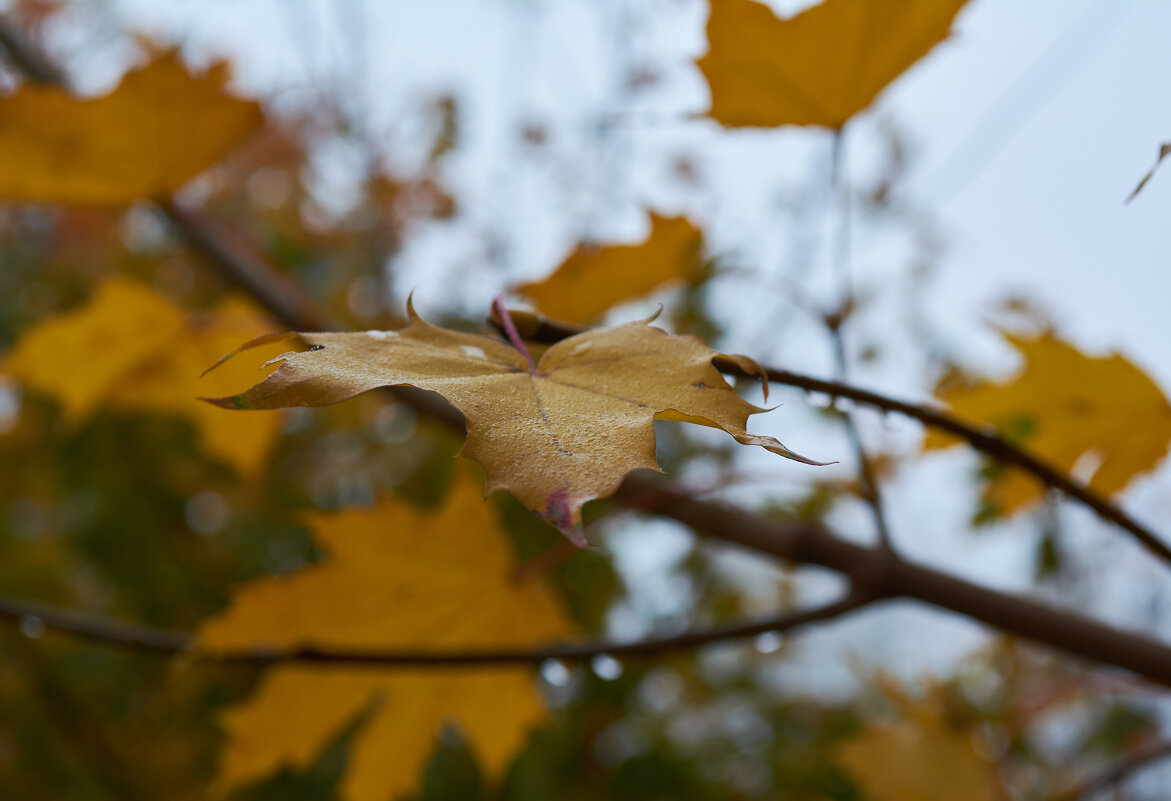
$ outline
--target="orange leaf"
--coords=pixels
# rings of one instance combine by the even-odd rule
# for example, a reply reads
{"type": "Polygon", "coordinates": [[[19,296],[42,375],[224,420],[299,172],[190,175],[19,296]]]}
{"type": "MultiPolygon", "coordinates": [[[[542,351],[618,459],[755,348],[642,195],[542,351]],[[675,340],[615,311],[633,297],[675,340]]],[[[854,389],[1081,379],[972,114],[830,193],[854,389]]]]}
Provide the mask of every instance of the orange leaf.
{"type": "Polygon", "coordinates": [[[266,330],[266,319],[241,301],[230,301],[211,313],[191,316],[145,286],[122,279],[105,282],[86,306],[45,321],[26,332],[0,366],[0,371],[58,400],[69,423],[79,425],[100,409],[165,413],[185,418],[195,425],[207,449],[249,475],[261,466],[279,432],[280,421],[276,418],[246,421],[197,401],[198,395],[225,389],[256,374],[253,366],[233,365],[224,373],[200,382],[198,378],[201,368],[246,336],[266,330]]]}
{"type": "Polygon", "coordinates": [[[14,94],[0,100],[0,199],[16,201],[100,205],[118,204],[169,194],[214,163],[264,123],[258,104],[233,98],[224,91],[228,78],[227,65],[221,64],[194,78],[173,52],[127,74],[119,86],[109,95],[92,99],[80,99],[60,88],[25,84],[14,94]]]}
{"type": "MultiPolygon", "coordinates": [[[[1088,482],[1093,489],[1109,495],[1122,490],[1134,476],[1153,469],[1163,458],[1171,441],[1171,407],[1160,388],[1142,371],[1121,355],[1090,357],[1049,334],[1033,339],[1007,334],[1006,338],[1023,356],[1023,366],[1015,376],[1003,382],[982,382],[973,387],[958,387],[937,393],[961,418],[994,426],[998,432],[1060,469],[1070,472],[1085,455],[1092,453],[1101,460],[1088,482]]],[[[992,479],[984,494],[986,501],[1004,513],[1012,513],[1040,499],[1044,489],[1033,477],[1011,468],[1001,476],[992,479]]],[[[933,432],[926,439],[925,448],[934,449],[956,444],[952,438],[933,432]]]]}
{"type": "MultiPolygon", "coordinates": [[[[574,629],[544,579],[514,580],[515,564],[507,537],[472,478],[460,475],[441,509],[427,513],[400,501],[316,518],[315,537],[328,554],[325,562],[277,579],[258,580],[238,592],[230,610],[203,626],[197,641],[202,649],[221,652],[258,647],[316,647],[323,650],[468,649],[539,646],[569,636],[574,629]]],[[[269,670],[257,694],[226,717],[227,740],[217,783],[222,792],[243,786],[283,767],[306,768],[321,750],[365,710],[371,711],[357,733],[341,788],[345,801],[384,801],[414,789],[441,728],[449,721],[459,727],[491,775],[499,775],[531,727],[546,717],[529,668],[497,667],[457,671],[281,666],[269,670]]]]}
{"type": "Polygon", "coordinates": [[[944,798],[954,801],[999,801],[1004,795],[994,765],[978,755],[973,746],[970,730],[951,725],[936,705],[928,701],[905,705],[905,719],[894,724],[874,725],[842,747],[839,757],[868,801],[933,801],[944,798]]]}
{"type": "Polygon", "coordinates": [[[866,108],[883,89],[948,35],[953,19],[967,0],[827,0],[788,19],[779,19],[767,5],[753,0],[712,0],[707,30],[710,50],[696,62],[708,82],[713,100],[708,115],[726,127],[773,127],[785,125],[816,125],[839,130],[852,116],[866,108]]]}
{"type": "Polygon", "coordinates": [[[541,282],[528,283],[517,288],[519,292],[532,298],[541,311],[552,318],[574,323],[587,323],[618,303],[639,297],[669,282],[679,280],[692,281],[697,278],[702,262],[703,233],[686,217],[669,218],[650,213],[651,230],[644,242],[634,245],[594,245],[580,244],[552,275],[541,282]]]}

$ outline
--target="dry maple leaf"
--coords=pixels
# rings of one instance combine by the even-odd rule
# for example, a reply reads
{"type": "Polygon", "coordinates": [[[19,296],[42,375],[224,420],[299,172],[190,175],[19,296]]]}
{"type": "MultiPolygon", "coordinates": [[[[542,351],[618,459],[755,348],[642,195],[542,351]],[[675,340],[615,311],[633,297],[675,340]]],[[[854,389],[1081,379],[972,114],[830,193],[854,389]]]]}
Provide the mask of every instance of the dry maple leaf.
{"type": "MultiPolygon", "coordinates": [[[[1019,350],[1025,363],[1016,375],[1004,382],[982,382],[972,387],[958,387],[936,393],[962,419],[991,424],[1003,437],[1021,444],[1030,452],[1068,473],[1090,452],[1101,459],[1088,481],[1091,488],[1108,495],[1121,491],[1134,476],[1152,469],[1162,460],[1171,442],[1171,406],[1157,384],[1123,356],[1090,357],[1050,334],[1031,339],[1005,333],[1009,342],[1019,350]]],[[[1022,471],[1010,468],[1001,476],[995,477],[985,491],[985,501],[1008,515],[1041,498],[1044,488],[1037,480],[1022,471]]],[[[933,431],[928,436],[924,448],[933,449],[956,444],[956,440],[933,431]]]]}
{"type": "MultiPolygon", "coordinates": [[[[441,508],[429,513],[398,501],[317,518],[313,526],[315,538],[328,554],[324,562],[281,578],[256,581],[237,592],[230,610],[201,627],[196,647],[219,652],[260,647],[315,647],[325,650],[423,650],[533,647],[570,636],[574,630],[554,593],[542,577],[518,581],[508,539],[472,477],[459,476],[441,508]]],[[[226,716],[227,740],[217,783],[222,792],[239,787],[284,767],[305,768],[313,763],[318,753],[365,711],[370,711],[354,738],[341,788],[345,801],[384,801],[414,789],[443,725],[456,723],[488,772],[498,776],[531,727],[545,719],[545,711],[528,667],[495,667],[458,671],[281,666],[270,669],[254,697],[226,716]]]]}
{"type": "Polygon", "coordinates": [[[550,317],[573,323],[587,323],[619,302],[639,297],[671,281],[696,279],[702,264],[703,233],[686,217],[665,217],[650,213],[650,233],[643,242],[635,245],[578,245],[570,256],[544,281],[525,284],[518,288],[519,292],[533,299],[538,309],[550,317]]]}
{"type": "Polygon", "coordinates": [[[712,0],[707,30],[710,50],[696,62],[710,86],[712,101],[708,116],[728,127],[754,126],[811,125],[840,129],[852,116],[867,107],[879,92],[947,36],[953,20],[967,0],[827,0],[788,19],[779,19],[767,5],[753,0],[712,0]]]}
{"type": "Polygon", "coordinates": [[[218,64],[199,77],[191,76],[173,52],[127,74],[115,91],[103,97],[83,100],[58,87],[27,85],[0,101],[0,158],[0,198],[17,201],[109,205],[169,194],[219,159],[264,123],[259,105],[226,95],[227,65],[218,64]]]}
{"type": "Polygon", "coordinates": [[[587,501],[612,495],[628,473],[639,468],[657,470],[653,419],[681,420],[723,429],[735,439],[808,464],[822,464],[802,458],[771,437],[749,434],[745,427],[748,416],[763,410],[740,398],[711,363],[719,355],[696,337],[671,335],[642,321],[588,331],[553,344],[535,364],[527,353],[495,339],[437,328],[418,317],[408,302],[409,327],[398,331],[269,335],[245,344],[240,350],[296,335],[311,349],[282,355],[280,369],[244,393],[207,401],[232,410],[330,405],[379,387],[406,385],[437,392],[466,416],[467,439],[460,454],[480,462],[487,474],[487,491],[506,489],[582,546],[586,544],[580,529],[580,510],[587,501]]]}
{"type": "Polygon", "coordinates": [[[839,753],[839,758],[859,787],[866,801],[936,801],[943,798],[953,801],[998,801],[1004,797],[995,766],[977,754],[973,746],[970,730],[953,726],[933,704],[922,702],[904,706],[905,720],[892,724],[871,726],[859,736],[846,743],[839,753]]]}
{"type": "Polygon", "coordinates": [[[196,395],[225,390],[255,374],[236,365],[229,372],[199,383],[195,377],[203,366],[243,338],[268,329],[267,319],[241,301],[229,301],[211,313],[190,315],[150,289],[130,280],[116,279],[105,282],[86,305],[47,320],[29,329],[0,363],[0,372],[57,399],[69,424],[79,425],[100,409],[154,412],[182,417],[196,426],[205,449],[251,475],[260,467],[279,433],[280,422],[277,418],[246,421],[197,401],[196,395]]]}

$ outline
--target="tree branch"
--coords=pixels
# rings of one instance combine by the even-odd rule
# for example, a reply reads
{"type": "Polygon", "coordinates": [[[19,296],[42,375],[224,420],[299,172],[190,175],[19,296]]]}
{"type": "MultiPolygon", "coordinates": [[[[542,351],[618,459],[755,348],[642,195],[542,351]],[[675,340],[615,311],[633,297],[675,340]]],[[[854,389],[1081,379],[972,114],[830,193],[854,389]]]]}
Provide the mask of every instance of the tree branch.
{"type": "Polygon", "coordinates": [[[505,664],[534,665],[548,660],[583,661],[602,655],[617,657],[649,657],[712,643],[746,638],[769,632],[786,632],[818,622],[831,620],[880,600],[879,596],[859,592],[827,605],[783,613],[753,621],[631,641],[609,641],[555,644],[536,648],[520,648],[431,651],[422,650],[336,651],[309,647],[284,650],[211,651],[199,648],[189,633],[118,622],[51,605],[0,596],[0,618],[18,622],[36,617],[46,628],[91,641],[139,651],[167,655],[182,655],[204,662],[257,665],[291,662],[380,667],[470,667],[505,664]]]}
{"type": "Polygon", "coordinates": [[[1097,662],[1123,668],[1167,687],[1171,687],[1171,646],[1139,635],[1125,632],[1070,611],[1054,608],[1040,601],[992,590],[906,560],[890,560],[879,548],[856,545],[837,536],[822,524],[810,521],[780,521],[709,501],[694,500],[662,488],[657,499],[652,496],[651,482],[641,479],[625,483],[619,492],[628,499],[638,498],[638,503],[653,503],[655,513],[678,520],[700,533],[790,562],[818,565],[846,575],[864,590],[885,597],[899,597],[915,600],[959,614],[1001,630],[1097,662]]]}
{"type": "Polygon", "coordinates": [[[59,68],[54,64],[7,19],[0,16],[0,44],[7,53],[11,62],[30,80],[38,83],[64,85],[65,77],[59,68]]]}
{"type": "MultiPolygon", "coordinates": [[[[1111,501],[1059,469],[1053,467],[1040,458],[998,436],[990,429],[978,427],[937,409],[905,402],[839,382],[819,379],[785,370],[765,367],[766,378],[771,382],[846,398],[871,407],[907,416],[928,426],[957,436],[979,451],[1001,463],[1017,467],[1029,473],[1049,487],[1056,489],[1094,511],[1102,518],[1117,525],[1129,533],[1153,555],[1171,565],[1171,548],[1152,531],[1135,520],[1111,501]]],[[[727,360],[717,360],[716,367],[726,374],[753,378],[741,368],[727,360]]]]}
{"type": "Polygon", "coordinates": [[[1171,756],[1171,741],[1162,741],[1150,746],[1122,759],[1102,772],[1073,787],[1056,797],[1054,801],[1087,801],[1098,792],[1126,778],[1131,774],[1143,768],[1148,767],[1151,763],[1171,756]]]}
{"type": "Polygon", "coordinates": [[[180,204],[172,198],[155,199],[155,205],[187,243],[223,280],[248,294],[282,323],[298,330],[311,331],[334,327],[320,317],[312,304],[294,283],[259,257],[249,255],[243,248],[230,246],[231,233],[223,229],[222,223],[180,204]]]}

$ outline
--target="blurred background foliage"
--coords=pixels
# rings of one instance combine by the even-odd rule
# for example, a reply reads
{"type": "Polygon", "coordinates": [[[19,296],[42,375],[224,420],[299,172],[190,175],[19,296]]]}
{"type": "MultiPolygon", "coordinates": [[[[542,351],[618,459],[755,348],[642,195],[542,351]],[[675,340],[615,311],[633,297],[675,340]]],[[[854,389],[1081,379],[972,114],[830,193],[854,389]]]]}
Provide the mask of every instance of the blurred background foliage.
{"type": "MultiPolygon", "coordinates": [[[[585,667],[546,663],[538,677],[553,712],[549,725],[534,732],[500,783],[486,781],[455,726],[440,733],[416,797],[425,801],[560,799],[666,800],[895,798],[866,787],[866,777],[890,769],[848,749],[865,734],[926,715],[939,727],[934,740],[953,738],[990,763],[1015,799],[1047,799],[1092,767],[1147,746],[1158,738],[1162,719],[1146,688],[1114,675],[1095,675],[1012,642],[992,640],[954,675],[906,686],[859,663],[849,692],[793,692],[772,668],[800,645],[764,635],[753,643],[712,646],[694,654],[646,662],[600,658],[585,667]]],[[[254,577],[288,573],[319,558],[300,522],[309,510],[368,504],[387,492],[426,506],[440,503],[461,437],[379,394],[323,410],[286,410],[277,444],[260,474],[246,477],[202,448],[192,423],[172,415],[102,409],[79,423],[65,420],[58,401],[5,380],[0,390],[0,592],[187,631],[224,607],[234,587],[254,577]]],[[[446,224],[464,211],[446,165],[463,136],[460,99],[440,94],[419,105],[409,125],[430,139],[412,170],[389,166],[347,106],[322,95],[313,106],[266,106],[266,128],[186,190],[208,218],[228,221],[237,246],[257,250],[310,292],[337,328],[395,328],[405,322],[394,259],[419,226],[446,224]],[[320,173],[339,146],[362,162],[358,194],[339,214],[320,173]]],[[[53,633],[32,617],[0,630],[0,796],[13,799],[204,799],[221,741],[216,716],[251,692],[259,672],[130,653],[53,633]]],[[[0,351],[41,321],[82,306],[105,280],[132,277],[189,311],[209,310],[230,294],[150,208],[102,209],[10,205],[0,209],[0,351]]],[[[577,554],[549,571],[574,616],[591,633],[667,632],[794,604],[800,594],[789,569],[754,566],[746,582],[716,546],[691,539],[677,555],[657,563],[655,586],[673,590],[651,599],[608,547],[577,554]]],[[[929,215],[897,198],[909,145],[893,121],[879,143],[881,168],[854,190],[859,226],[898,229],[912,242],[911,269],[880,291],[903,298],[904,321],[938,374],[950,367],[950,355],[914,303],[940,245],[929,215]]],[[[17,0],[3,12],[31,39],[54,53],[86,26],[146,57],[174,46],[125,28],[103,5],[17,0]]],[[[720,291],[745,279],[735,254],[716,252],[690,286],[666,296],[665,319],[674,331],[698,334],[720,347],[727,319],[714,311],[720,291]]],[[[744,472],[720,441],[666,425],[658,430],[662,466],[709,493],[736,484],[744,472]]],[[[284,773],[234,796],[249,801],[335,798],[351,726],[306,772],[284,773]]],[[[859,498],[857,483],[839,474],[764,501],[769,514],[820,517],[859,498]]],[[[520,558],[534,557],[559,542],[559,535],[506,496],[490,501],[512,534],[520,558]]],[[[1037,575],[1047,583],[1078,582],[1079,568],[1064,561],[1059,530],[1049,526],[1038,540],[1037,575]]],[[[789,189],[779,209],[798,251],[820,224],[809,215],[813,189],[789,189]]],[[[517,152],[556,161],[539,123],[517,126],[517,152]]],[[[630,514],[599,502],[587,512],[595,535],[633,525],[630,514]]],[[[791,315],[818,311],[795,294],[800,310],[762,316],[756,341],[782,336],[791,315]]],[[[703,190],[702,169],[683,153],[674,162],[675,181],[703,190]]],[[[433,321],[471,331],[485,324],[454,303],[433,321]]],[[[861,361],[882,359],[887,345],[872,324],[861,361]]],[[[897,758],[906,773],[929,754],[910,742],[897,758]]],[[[4,63],[0,85],[10,91],[24,79],[4,63]]],[[[963,789],[941,784],[933,797],[967,799],[963,789]]],[[[646,70],[630,77],[629,92],[656,76],[646,70]]],[[[901,454],[880,456],[879,471],[893,470],[901,454]]],[[[868,315],[865,291],[848,313],[868,315]]],[[[839,424],[827,408],[824,426],[839,424]]]]}

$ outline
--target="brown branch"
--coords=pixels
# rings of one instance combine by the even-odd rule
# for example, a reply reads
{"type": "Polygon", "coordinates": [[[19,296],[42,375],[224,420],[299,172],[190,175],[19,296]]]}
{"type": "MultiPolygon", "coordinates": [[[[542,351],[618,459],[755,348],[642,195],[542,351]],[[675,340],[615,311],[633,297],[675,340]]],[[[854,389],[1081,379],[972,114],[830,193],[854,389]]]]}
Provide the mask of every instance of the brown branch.
{"type": "Polygon", "coordinates": [[[38,83],[64,85],[65,79],[63,74],[32,42],[25,38],[9,20],[0,16],[0,47],[3,47],[12,63],[29,79],[38,83]]]}
{"type": "Polygon", "coordinates": [[[302,331],[311,331],[334,327],[321,319],[298,286],[259,257],[249,255],[244,248],[230,246],[232,235],[221,223],[197,211],[185,207],[172,198],[159,198],[154,204],[186,242],[223,280],[248,294],[285,326],[302,331]]]}
{"type": "Polygon", "coordinates": [[[45,604],[0,596],[0,618],[18,622],[35,617],[47,628],[95,642],[161,655],[184,655],[199,661],[230,664],[263,665],[288,662],[380,667],[470,667],[505,664],[536,665],[547,660],[584,661],[597,656],[647,657],[694,648],[701,645],[753,637],[768,632],[785,632],[818,622],[829,621],[882,599],[872,594],[852,593],[842,600],[805,610],[782,613],[757,620],[632,641],[608,641],[554,644],[537,648],[515,648],[436,651],[410,650],[335,651],[309,647],[280,650],[209,651],[200,649],[189,633],[119,622],[45,604]]]}
{"type": "Polygon", "coordinates": [[[1153,762],[1171,757],[1171,741],[1162,741],[1150,746],[1122,759],[1099,774],[1092,777],[1057,796],[1053,801],[1088,801],[1093,795],[1126,778],[1133,773],[1148,766],[1153,762]]]}
{"type": "MultiPolygon", "coordinates": [[[[630,476],[619,490],[618,499],[636,506],[647,496],[666,493],[669,499],[656,511],[686,524],[699,533],[793,562],[820,565],[850,576],[857,585],[882,598],[895,594],[954,612],[999,629],[1099,663],[1123,668],[1171,688],[1171,647],[1029,599],[989,590],[934,570],[903,561],[887,559],[876,549],[856,545],[837,537],[818,523],[777,521],[712,502],[683,498],[640,476],[630,476]]],[[[987,455],[1027,471],[1129,531],[1161,558],[1171,562],[1171,549],[1111,503],[1083,485],[998,437],[936,410],[899,401],[851,386],[770,368],[765,372],[770,381],[846,398],[887,411],[896,412],[962,438],[987,455]]],[[[191,218],[191,224],[179,230],[196,232],[218,246],[202,248],[192,238],[188,239],[221,274],[249,276],[239,282],[246,291],[268,285],[271,276],[252,273],[215,234],[191,218]]],[[[406,387],[395,389],[396,396],[419,411],[455,428],[463,428],[463,416],[433,393],[406,387]]],[[[292,283],[298,302],[288,307],[275,303],[273,293],[257,291],[254,297],[292,328],[309,327],[295,309],[313,309],[312,300],[292,283]]],[[[175,633],[162,631],[162,643],[147,636],[138,644],[145,649],[183,651],[188,643],[166,639],[175,633]]],[[[18,35],[0,17],[0,44],[18,35]]],[[[24,69],[23,47],[6,47],[14,62],[24,69]]],[[[741,369],[728,361],[716,365],[727,374],[744,375],[741,369]]],[[[566,326],[542,326],[541,333],[573,334],[566,326]]],[[[153,630],[118,630],[130,641],[153,630]]],[[[99,626],[93,629],[94,637],[108,632],[99,626]]],[[[79,621],[83,628],[95,622],[79,621]]]]}
{"type": "MultiPolygon", "coordinates": [[[[822,524],[810,521],[780,521],[721,504],[687,498],[663,488],[655,502],[655,513],[678,520],[700,533],[793,563],[819,565],[851,577],[857,586],[879,596],[912,599],[959,614],[1001,630],[1096,662],[1123,668],[1166,687],[1171,687],[1171,646],[1136,634],[1128,633],[1067,610],[1055,608],[1037,600],[991,590],[950,575],[903,560],[892,560],[878,548],[857,545],[836,536],[822,524]]],[[[628,480],[619,491],[622,496],[637,492],[642,499],[652,492],[645,479],[628,480]]]]}
{"type": "MultiPolygon", "coordinates": [[[[839,382],[823,380],[785,370],[766,367],[765,371],[768,381],[846,398],[865,405],[910,417],[928,426],[957,436],[979,451],[1001,463],[1017,467],[1031,474],[1045,485],[1058,490],[1097,513],[1101,518],[1117,525],[1129,533],[1151,553],[1162,561],[1171,564],[1171,548],[1152,531],[1135,520],[1114,503],[1061,470],[1050,465],[1040,458],[996,435],[993,431],[966,422],[943,411],[898,400],[839,382]]],[[[728,374],[751,378],[740,367],[726,360],[717,360],[717,368],[728,374]]]]}

